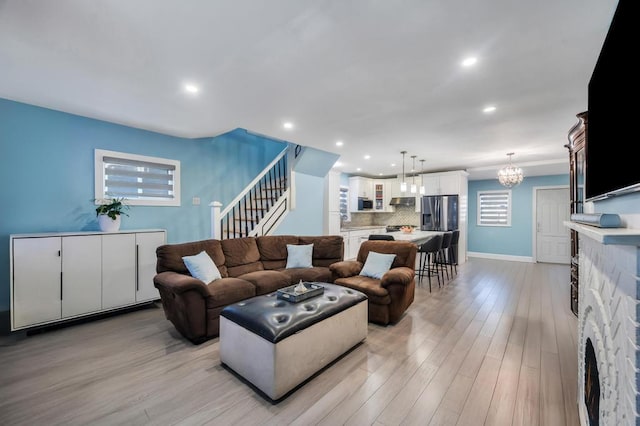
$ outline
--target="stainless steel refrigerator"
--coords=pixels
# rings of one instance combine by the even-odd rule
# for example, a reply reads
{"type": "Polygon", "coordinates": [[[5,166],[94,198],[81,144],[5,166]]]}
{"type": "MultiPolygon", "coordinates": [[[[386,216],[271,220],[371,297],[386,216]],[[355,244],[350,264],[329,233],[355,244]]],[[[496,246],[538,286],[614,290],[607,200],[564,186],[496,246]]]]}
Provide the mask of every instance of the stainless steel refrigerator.
{"type": "Polygon", "coordinates": [[[459,210],[458,195],[442,195],[440,196],[423,196],[421,199],[421,230],[432,231],[448,231],[458,229],[459,210]]]}

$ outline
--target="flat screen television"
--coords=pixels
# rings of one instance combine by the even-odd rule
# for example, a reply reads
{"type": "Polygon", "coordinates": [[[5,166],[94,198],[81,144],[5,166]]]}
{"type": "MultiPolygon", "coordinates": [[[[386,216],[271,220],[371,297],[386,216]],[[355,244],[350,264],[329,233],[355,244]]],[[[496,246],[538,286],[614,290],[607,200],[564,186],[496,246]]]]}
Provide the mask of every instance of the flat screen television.
{"type": "Polygon", "coordinates": [[[640,190],[640,156],[634,154],[638,147],[638,122],[640,118],[636,105],[639,99],[640,71],[634,66],[637,50],[637,42],[640,38],[640,14],[637,0],[620,0],[618,4],[588,85],[588,120],[586,138],[585,201],[593,201],[640,190]]]}

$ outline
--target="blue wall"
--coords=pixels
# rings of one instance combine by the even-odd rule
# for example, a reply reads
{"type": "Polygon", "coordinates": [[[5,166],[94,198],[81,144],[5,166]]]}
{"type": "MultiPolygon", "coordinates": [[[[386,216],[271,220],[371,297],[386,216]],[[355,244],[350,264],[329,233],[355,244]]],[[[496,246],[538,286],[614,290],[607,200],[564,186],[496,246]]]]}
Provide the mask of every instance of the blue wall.
{"type": "Polygon", "coordinates": [[[526,177],[521,184],[512,189],[512,214],[510,227],[477,226],[477,193],[481,191],[506,189],[495,179],[485,180],[469,181],[468,190],[468,251],[501,255],[531,257],[533,240],[533,221],[534,187],[555,186],[569,185],[569,174],[564,175],[540,176],[526,177]]]}
{"type": "Polygon", "coordinates": [[[281,224],[276,230],[275,234],[280,235],[323,235],[324,196],[324,177],[313,176],[301,173],[295,173],[296,199],[296,203],[295,210],[291,211],[283,220],[281,224]]]}
{"type": "MultiPolygon", "coordinates": [[[[94,194],[94,152],[96,148],[179,160],[181,164],[181,207],[160,207],[132,206],[122,223],[122,229],[138,229],[159,228],[166,229],[168,242],[183,242],[210,237],[210,202],[216,200],[226,205],[288,144],[251,134],[239,129],[217,137],[192,139],[174,137],[11,101],[0,98],[0,196],[3,204],[0,222],[0,311],[9,310],[9,235],[17,233],[60,232],[98,229],[93,202],[94,194]],[[201,205],[192,205],[192,197],[201,197],[201,205]]],[[[322,221],[322,209],[319,209],[319,218],[309,222],[322,221]]],[[[299,186],[300,193],[307,191],[299,186]]]]}

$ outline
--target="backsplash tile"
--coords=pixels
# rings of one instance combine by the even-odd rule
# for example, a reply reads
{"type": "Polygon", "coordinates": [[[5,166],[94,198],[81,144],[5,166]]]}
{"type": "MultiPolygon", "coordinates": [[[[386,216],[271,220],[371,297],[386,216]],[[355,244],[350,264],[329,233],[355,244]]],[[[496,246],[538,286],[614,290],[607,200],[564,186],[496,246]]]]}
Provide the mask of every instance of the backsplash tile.
{"type": "Polygon", "coordinates": [[[420,226],[420,213],[415,211],[414,207],[410,206],[396,206],[396,211],[387,213],[376,213],[354,212],[351,213],[351,221],[347,223],[349,227],[368,226],[404,225],[409,225],[420,226]]]}

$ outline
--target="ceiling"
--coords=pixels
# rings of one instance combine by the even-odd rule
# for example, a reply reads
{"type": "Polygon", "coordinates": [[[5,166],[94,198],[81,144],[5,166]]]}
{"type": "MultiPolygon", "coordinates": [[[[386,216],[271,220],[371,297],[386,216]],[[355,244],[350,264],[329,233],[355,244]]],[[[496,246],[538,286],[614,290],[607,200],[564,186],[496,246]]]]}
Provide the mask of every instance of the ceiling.
{"type": "Polygon", "coordinates": [[[404,171],[411,170],[414,154],[417,171],[469,170],[471,179],[495,178],[496,168],[509,162],[506,153],[513,152],[513,162],[524,169],[525,175],[567,173],[566,134],[577,121],[576,114],[587,109],[587,85],[617,3],[611,0],[550,0],[528,1],[498,0],[404,0],[400,1],[324,0],[182,0],[100,0],[0,0],[0,97],[177,136],[190,137],[214,136],[238,127],[265,135],[339,154],[342,172],[372,176],[401,174],[403,150],[407,151],[404,171]],[[461,67],[462,59],[477,56],[475,67],[461,67]],[[200,87],[196,95],[183,90],[188,82],[200,87]],[[493,114],[482,113],[488,104],[497,107],[493,114]],[[283,129],[285,120],[293,123],[293,129],[283,129]]]}

